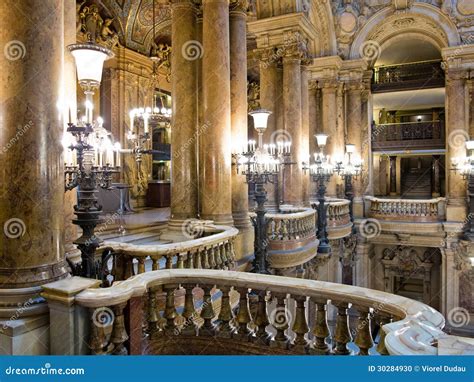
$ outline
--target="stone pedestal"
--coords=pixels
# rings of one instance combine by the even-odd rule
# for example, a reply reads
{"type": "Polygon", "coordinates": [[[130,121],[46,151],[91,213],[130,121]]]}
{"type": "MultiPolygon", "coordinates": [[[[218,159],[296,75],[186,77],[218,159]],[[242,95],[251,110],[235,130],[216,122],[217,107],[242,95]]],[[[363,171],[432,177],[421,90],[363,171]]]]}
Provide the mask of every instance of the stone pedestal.
{"type": "MultiPolygon", "coordinates": [[[[203,0],[203,61],[202,65],[203,73],[203,104],[204,110],[203,121],[207,128],[200,141],[204,164],[201,180],[201,195],[202,217],[214,221],[219,224],[233,225],[232,215],[231,158],[230,76],[229,35],[229,0],[203,0]]],[[[183,22],[179,22],[180,29],[183,22]]]]}
{"type": "Polygon", "coordinates": [[[198,127],[198,113],[195,95],[197,91],[197,61],[201,60],[198,55],[202,54],[199,45],[191,46],[192,42],[196,40],[196,23],[194,6],[191,1],[172,1],[172,43],[173,49],[172,64],[173,123],[171,131],[172,162],[171,177],[171,221],[170,226],[177,225],[184,220],[197,217],[198,213],[197,143],[208,130],[204,127],[198,127]]]}

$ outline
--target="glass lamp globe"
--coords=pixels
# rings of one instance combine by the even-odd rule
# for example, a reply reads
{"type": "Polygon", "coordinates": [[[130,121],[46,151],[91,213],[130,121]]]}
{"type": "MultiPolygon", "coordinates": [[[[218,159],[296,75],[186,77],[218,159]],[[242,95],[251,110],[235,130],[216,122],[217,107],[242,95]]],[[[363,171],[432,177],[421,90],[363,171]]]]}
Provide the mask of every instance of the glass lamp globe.
{"type": "Polygon", "coordinates": [[[262,132],[266,130],[269,116],[272,114],[270,111],[262,109],[258,109],[249,113],[253,118],[254,122],[254,127],[257,131],[262,132]]]}
{"type": "Polygon", "coordinates": [[[316,134],[315,136],[317,143],[318,146],[321,147],[322,147],[326,146],[327,142],[328,136],[327,134],[316,134]]]}
{"type": "Polygon", "coordinates": [[[102,74],[103,65],[106,60],[113,57],[114,55],[112,51],[99,45],[92,43],[85,43],[83,44],[74,44],[67,46],[68,49],[74,57],[77,71],[78,81],[85,90],[90,90],[96,88],[100,85],[102,74]]]}

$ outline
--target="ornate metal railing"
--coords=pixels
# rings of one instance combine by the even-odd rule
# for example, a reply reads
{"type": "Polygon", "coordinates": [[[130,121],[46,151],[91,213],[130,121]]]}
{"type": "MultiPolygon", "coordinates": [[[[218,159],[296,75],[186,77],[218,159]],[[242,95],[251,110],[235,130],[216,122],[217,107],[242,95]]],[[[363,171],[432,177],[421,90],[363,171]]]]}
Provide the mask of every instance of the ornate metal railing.
{"type": "Polygon", "coordinates": [[[445,83],[445,75],[439,59],[433,61],[429,61],[405,64],[381,66],[374,69],[372,83],[372,93],[425,88],[444,87],[445,83]]]}
{"type": "Polygon", "coordinates": [[[166,244],[137,244],[114,241],[104,241],[102,251],[113,254],[109,260],[110,269],[108,273],[112,276],[113,281],[125,280],[134,275],[143,273],[147,270],[146,263],[150,264],[148,270],[158,270],[161,262],[168,269],[175,268],[202,269],[231,269],[235,260],[234,241],[239,232],[236,228],[211,224],[204,221],[199,225],[197,220],[194,227],[189,230],[196,233],[200,236],[190,240],[183,237],[183,241],[166,244]]]}
{"type": "Polygon", "coordinates": [[[384,199],[372,197],[369,196],[364,199],[370,203],[369,212],[369,217],[383,220],[406,221],[415,222],[432,222],[443,221],[445,218],[445,210],[446,198],[439,198],[424,200],[412,199],[384,199]]]}
{"type": "Polygon", "coordinates": [[[445,129],[443,121],[430,121],[426,122],[395,123],[374,125],[372,129],[372,147],[374,151],[381,150],[394,150],[417,149],[443,149],[445,146],[445,129]]]}
{"type": "MultiPolygon", "coordinates": [[[[423,303],[388,293],[347,285],[266,275],[214,270],[190,270],[172,269],[144,273],[105,289],[93,289],[81,286],[91,281],[77,277],[65,283],[56,282],[45,286],[43,295],[49,300],[78,310],[71,315],[81,314],[80,319],[70,320],[71,333],[90,333],[87,343],[91,354],[326,354],[347,355],[356,353],[360,355],[375,354],[437,354],[436,339],[447,336],[441,331],[445,323],[442,315],[423,303]],[[335,313],[335,330],[329,331],[328,310],[335,313]],[[348,319],[348,308],[359,315],[355,323],[348,319]],[[373,336],[378,326],[383,328],[375,338],[378,343],[375,347],[373,336]],[[358,347],[350,351],[348,345],[352,342],[358,347]],[[68,299],[59,297],[66,292],[68,299]]],[[[50,336],[58,335],[53,321],[50,336]]],[[[83,348],[79,353],[86,353],[87,349],[83,348]]]]}

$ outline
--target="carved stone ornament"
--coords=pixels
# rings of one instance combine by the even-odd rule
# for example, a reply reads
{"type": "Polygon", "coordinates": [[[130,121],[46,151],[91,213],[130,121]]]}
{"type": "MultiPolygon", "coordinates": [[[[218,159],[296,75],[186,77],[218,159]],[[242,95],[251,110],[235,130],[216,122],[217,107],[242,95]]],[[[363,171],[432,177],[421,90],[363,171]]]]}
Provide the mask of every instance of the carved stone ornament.
{"type": "Polygon", "coordinates": [[[93,42],[111,49],[117,45],[119,41],[118,34],[113,29],[112,23],[114,19],[109,17],[105,19],[100,15],[98,6],[94,4],[84,6],[85,1],[76,5],[77,19],[76,32],[79,36],[84,36],[85,40],[89,42],[93,42]]]}

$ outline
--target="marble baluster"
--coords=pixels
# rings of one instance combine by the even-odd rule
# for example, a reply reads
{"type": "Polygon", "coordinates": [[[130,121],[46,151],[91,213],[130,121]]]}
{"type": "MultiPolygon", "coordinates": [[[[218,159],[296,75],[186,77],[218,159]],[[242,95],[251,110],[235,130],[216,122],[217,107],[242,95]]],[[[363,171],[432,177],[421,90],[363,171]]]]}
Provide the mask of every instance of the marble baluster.
{"type": "Polygon", "coordinates": [[[315,301],[315,304],[317,308],[316,313],[316,317],[314,327],[312,331],[315,338],[314,349],[315,354],[329,354],[330,350],[326,342],[326,338],[330,335],[330,333],[327,321],[327,306],[325,302],[315,301]]]}
{"type": "Polygon", "coordinates": [[[112,331],[111,336],[111,342],[114,346],[113,354],[120,355],[128,355],[128,351],[124,344],[129,338],[125,325],[125,320],[123,311],[127,304],[128,303],[121,303],[113,306],[114,319],[112,331]]]}
{"type": "Polygon", "coordinates": [[[219,288],[222,294],[221,303],[221,309],[218,317],[217,324],[217,336],[225,338],[231,338],[234,330],[231,325],[231,322],[233,318],[232,311],[230,303],[230,295],[229,295],[231,288],[226,286],[219,288]]]}
{"type": "Polygon", "coordinates": [[[304,296],[295,296],[294,299],[296,302],[296,310],[295,319],[292,327],[292,331],[296,334],[296,338],[291,346],[292,350],[296,351],[296,352],[305,354],[308,349],[308,345],[305,337],[309,330],[306,318],[306,311],[305,304],[308,299],[304,296]]]}
{"type": "Polygon", "coordinates": [[[359,308],[359,315],[357,329],[355,338],[354,343],[359,347],[359,351],[358,355],[369,355],[369,349],[374,345],[371,332],[371,311],[367,308],[359,308]]]}
{"type": "Polygon", "coordinates": [[[249,308],[248,293],[248,288],[243,288],[238,290],[240,295],[238,313],[236,317],[236,321],[238,326],[237,331],[234,336],[242,341],[249,341],[251,336],[252,332],[249,326],[252,320],[249,308]]]}
{"type": "Polygon", "coordinates": [[[214,287],[205,284],[202,288],[204,292],[203,300],[203,304],[200,316],[205,321],[199,330],[199,336],[214,336],[215,332],[215,327],[213,322],[215,315],[214,309],[212,304],[211,291],[214,287]]]}
{"type": "Polygon", "coordinates": [[[334,350],[334,354],[339,355],[346,355],[351,354],[347,347],[347,343],[352,341],[351,333],[350,333],[348,313],[349,304],[341,302],[336,304],[338,311],[337,310],[336,328],[334,338],[336,345],[334,350]]]}

